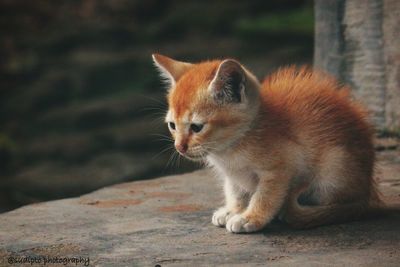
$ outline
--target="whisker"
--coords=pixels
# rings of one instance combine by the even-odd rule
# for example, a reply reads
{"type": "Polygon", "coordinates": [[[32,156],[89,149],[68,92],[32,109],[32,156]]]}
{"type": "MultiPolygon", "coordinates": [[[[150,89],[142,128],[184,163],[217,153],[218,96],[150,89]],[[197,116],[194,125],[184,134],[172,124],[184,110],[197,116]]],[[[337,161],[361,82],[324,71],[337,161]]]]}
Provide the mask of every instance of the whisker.
{"type": "Polygon", "coordinates": [[[150,134],[150,136],[158,137],[155,139],[151,141],[155,142],[159,141],[157,142],[165,141],[170,142],[174,142],[174,139],[172,137],[165,135],[161,134],[157,134],[153,133],[155,134],[150,134]]]}
{"type": "Polygon", "coordinates": [[[157,123],[159,125],[163,125],[167,124],[165,122],[165,116],[158,115],[152,114],[148,114],[144,117],[146,120],[150,120],[153,123],[157,123]]]}
{"type": "Polygon", "coordinates": [[[153,133],[149,135],[153,136],[157,136],[161,137],[170,138],[172,139],[172,137],[164,134],[157,133],[153,133]]]}
{"type": "Polygon", "coordinates": [[[154,102],[159,104],[163,106],[164,107],[168,106],[167,105],[166,101],[165,100],[163,101],[159,99],[152,97],[148,95],[141,94],[139,94],[143,97],[149,100],[155,101],[154,102]]]}
{"type": "Polygon", "coordinates": [[[179,169],[181,161],[183,157],[179,154],[178,156],[177,163],[177,169],[179,169]]]}
{"type": "Polygon", "coordinates": [[[168,146],[168,147],[163,149],[163,150],[159,152],[154,156],[153,155],[152,160],[156,159],[158,157],[162,154],[168,151],[169,150],[174,149],[174,147],[172,146],[168,146]]]}
{"type": "Polygon", "coordinates": [[[175,154],[175,150],[170,156],[165,166],[164,171],[165,172],[168,168],[171,161],[175,154]]]}
{"type": "Polygon", "coordinates": [[[171,160],[170,168],[174,171],[176,171],[176,161],[180,154],[179,153],[175,151],[173,155],[172,162],[171,160]],[[175,166],[175,170],[174,168],[175,166]]]}
{"type": "Polygon", "coordinates": [[[158,143],[163,143],[168,142],[166,143],[171,143],[174,141],[169,139],[157,138],[159,139],[156,139],[152,140],[153,143],[157,142],[158,143]]]}
{"type": "Polygon", "coordinates": [[[153,110],[161,111],[165,113],[166,113],[165,109],[163,107],[151,106],[145,106],[147,107],[143,107],[137,110],[138,111],[155,111],[153,110]]]}

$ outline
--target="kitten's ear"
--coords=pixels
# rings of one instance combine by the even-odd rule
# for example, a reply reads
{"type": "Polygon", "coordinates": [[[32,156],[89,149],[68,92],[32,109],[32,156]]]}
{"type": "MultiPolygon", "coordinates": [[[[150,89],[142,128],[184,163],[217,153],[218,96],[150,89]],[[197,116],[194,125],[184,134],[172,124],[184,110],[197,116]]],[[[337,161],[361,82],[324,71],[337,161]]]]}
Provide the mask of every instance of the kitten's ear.
{"type": "Polygon", "coordinates": [[[216,73],[214,78],[210,84],[209,89],[215,101],[220,104],[227,103],[238,103],[242,101],[244,96],[244,92],[246,79],[245,72],[241,65],[235,60],[231,59],[227,59],[222,61],[216,73]]]}
{"type": "Polygon", "coordinates": [[[162,55],[156,54],[152,54],[152,56],[154,63],[159,70],[163,79],[164,77],[168,82],[171,87],[173,87],[179,79],[192,65],[191,63],[177,61],[171,58],[162,55]]]}

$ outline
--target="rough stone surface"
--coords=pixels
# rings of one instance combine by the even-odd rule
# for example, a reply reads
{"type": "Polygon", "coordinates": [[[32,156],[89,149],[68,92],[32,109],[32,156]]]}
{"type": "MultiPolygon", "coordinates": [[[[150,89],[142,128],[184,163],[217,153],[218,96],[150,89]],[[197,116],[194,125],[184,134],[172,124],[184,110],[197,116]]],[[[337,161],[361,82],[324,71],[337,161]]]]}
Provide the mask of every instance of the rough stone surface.
{"type": "Polygon", "coordinates": [[[314,67],[329,72],[345,83],[352,87],[354,96],[366,105],[371,114],[375,126],[381,129],[386,129],[396,132],[400,129],[399,111],[400,97],[399,87],[400,83],[400,15],[400,2],[395,0],[355,0],[351,1],[339,0],[315,0],[316,33],[315,42],[314,67]]]}
{"type": "MultiPolygon", "coordinates": [[[[89,257],[91,266],[278,266],[400,266],[400,214],[396,212],[381,218],[330,226],[326,226],[304,231],[294,230],[279,222],[275,222],[259,233],[238,235],[229,233],[223,228],[217,228],[211,224],[211,216],[214,209],[222,204],[221,184],[206,170],[201,170],[193,173],[150,180],[125,183],[105,188],[77,198],[66,199],[30,205],[0,215],[0,266],[10,266],[7,260],[25,257],[89,257]]],[[[385,199],[392,204],[400,204],[400,152],[394,149],[380,152],[377,176],[385,199]]],[[[59,263],[52,266],[64,266],[59,263]]],[[[31,266],[28,262],[25,266],[31,266]]]]}

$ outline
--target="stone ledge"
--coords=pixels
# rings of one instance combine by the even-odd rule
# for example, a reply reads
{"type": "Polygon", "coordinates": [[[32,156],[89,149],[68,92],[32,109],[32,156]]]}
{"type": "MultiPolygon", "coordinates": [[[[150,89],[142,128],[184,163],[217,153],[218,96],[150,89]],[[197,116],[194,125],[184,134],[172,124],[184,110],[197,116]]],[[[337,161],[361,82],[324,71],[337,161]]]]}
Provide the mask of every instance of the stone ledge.
{"type": "MultiPolygon", "coordinates": [[[[8,266],[7,260],[9,256],[54,257],[90,257],[90,266],[203,266],[261,265],[276,266],[296,265],[313,266],[327,265],[372,266],[398,266],[400,259],[400,214],[393,214],[384,218],[323,227],[305,231],[293,230],[280,223],[273,223],[261,233],[242,235],[229,234],[225,229],[213,226],[210,221],[213,210],[222,203],[221,187],[215,178],[205,169],[188,174],[151,180],[126,183],[108,187],[80,197],[41,203],[27,206],[0,215],[0,266],[8,266]]],[[[387,200],[399,203],[400,197],[399,179],[398,175],[400,167],[396,162],[386,160],[380,165],[381,187],[387,200]]]]}

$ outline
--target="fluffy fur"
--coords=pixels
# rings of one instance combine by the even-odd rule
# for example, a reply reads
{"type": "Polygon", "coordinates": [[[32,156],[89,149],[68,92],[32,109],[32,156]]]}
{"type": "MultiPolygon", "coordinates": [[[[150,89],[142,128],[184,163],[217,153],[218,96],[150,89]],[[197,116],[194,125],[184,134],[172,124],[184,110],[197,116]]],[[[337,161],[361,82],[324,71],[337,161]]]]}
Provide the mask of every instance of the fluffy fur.
{"type": "Polygon", "coordinates": [[[304,67],[300,68],[290,67],[281,69],[267,78],[260,84],[256,77],[237,61],[231,59],[208,61],[195,64],[180,62],[167,57],[155,54],[153,58],[155,63],[170,81],[168,96],[169,111],[166,117],[176,146],[182,155],[190,159],[205,162],[216,170],[219,176],[223,178],[226,204],[214,213],[212,223],[235,233],[259,231],[276,216],[297,228],[305,228],[357,219],[365,215],[375,205],[380,203],[373,178],[374,152],[372,141],[373,130],[367,122],[367,114],[363,108],[349,97],[349,89],[328,76],[304,67]],[[202,126],[199,132],[193,125],[202,126]]]}

